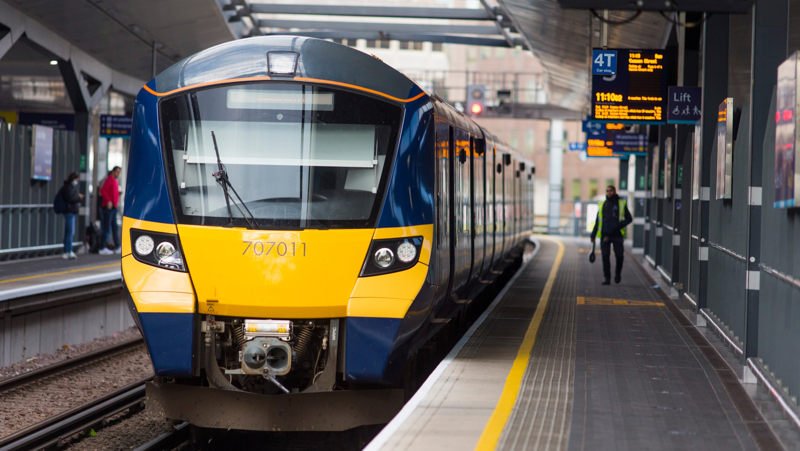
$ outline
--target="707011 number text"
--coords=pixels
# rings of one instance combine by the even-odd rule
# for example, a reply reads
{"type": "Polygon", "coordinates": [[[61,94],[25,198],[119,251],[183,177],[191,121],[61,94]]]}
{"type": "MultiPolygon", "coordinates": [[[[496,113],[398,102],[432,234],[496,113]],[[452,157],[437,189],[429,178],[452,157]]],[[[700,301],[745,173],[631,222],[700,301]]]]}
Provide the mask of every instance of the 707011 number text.
{"type": "Polygon", "coordinates": [[[306,256],[306,243],[294,243],[262,241],[242,241],[247,244],[242,254],[244,255],[250,252],[257,256],[269,256],[270,254],[280,256],[306,256]]]}

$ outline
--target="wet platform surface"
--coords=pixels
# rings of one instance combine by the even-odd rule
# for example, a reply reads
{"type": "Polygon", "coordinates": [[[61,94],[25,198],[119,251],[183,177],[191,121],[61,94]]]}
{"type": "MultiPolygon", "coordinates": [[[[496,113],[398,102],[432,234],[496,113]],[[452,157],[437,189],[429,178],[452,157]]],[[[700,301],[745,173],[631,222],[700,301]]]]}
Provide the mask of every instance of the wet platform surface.
{"type": "Polygon", "coordinates": [[[720,355],[721,347],[710,344],[651,280],[635,258],[628,253],[621,283],[603,287],[599,254],[595,264],[588,263],[589,240],[539,237],[540,248],[533,260],[521,268],[483,320],[440,367],[406,407],[369,446],[367,450],[619,450],[671,450],[680,449],[735,450],[781,449],[780,444],[728,364],[720,355]]]}

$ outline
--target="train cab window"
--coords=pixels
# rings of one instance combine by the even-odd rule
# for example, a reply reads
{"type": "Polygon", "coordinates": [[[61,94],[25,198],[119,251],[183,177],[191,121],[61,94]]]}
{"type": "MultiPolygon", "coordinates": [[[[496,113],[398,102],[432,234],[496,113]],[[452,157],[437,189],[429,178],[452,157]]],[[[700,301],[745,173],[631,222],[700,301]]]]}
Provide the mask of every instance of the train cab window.
{"type": "Polygon", "coordinates": [[[397,140],[403,111],[400,106],[363,94],[320,86],[279,83],[250,84],[214,87],[163,99],[160,104],[163,140],[174,209],[181,223],[203,225],[226,225],[232,222],[236,227],[279,228],[369,228],[374,226],[397,140]],[[221,162],[236,193],[226,194],[213,174],[218,172],[221,162]]]}

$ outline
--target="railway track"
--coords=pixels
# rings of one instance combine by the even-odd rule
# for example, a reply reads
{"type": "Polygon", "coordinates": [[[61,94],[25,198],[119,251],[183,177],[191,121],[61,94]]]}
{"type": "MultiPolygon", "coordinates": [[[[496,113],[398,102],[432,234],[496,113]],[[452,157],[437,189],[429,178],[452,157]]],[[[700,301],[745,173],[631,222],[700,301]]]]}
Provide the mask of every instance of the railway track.
{"type": "Polygon", "coordinates": [[[10,378],[0,381],[0,393],[14,389],[48,377],[74,369],[88,363],[92,363],[102,359],[127,350],[143,344],[144,340],[140,337],[135,339],[127,340],[108,347],[84,354],[50,365],[10,378]]]}
{"type": "Polygon", "coordinates": [[[145,382],[152,380],[152,375],[127,385],[103,396],[63,412],[5,437],[0,438],[0,451],[7,451],[45,449],[58,446],[73,435],[100,428],[109,418],[126,411],[137,411],[144,407],[145,389],[145,382]]]}
{"type": "Polygon", "coordinates": [[[190,439],[190,429],[188,423],[184,422],[176,426],[174,430],[169,432],[164,433],[150,441],[134,449],[134,451],[167,451],[175,448],[179,446],[190,439]]]}
{"type": "MultiPolygon", "coordinates": [[[[108,424],[108,419],[124,412],[132,413],[137,412],[144,407],[145,383],[153,378],[151,374],[104,395],[68,409],[25,428],[0,438],[0,451],[43,449],[60,446],[66,440],[77,434],[100,428],[108,424]]],[[[94,365],[98,362],[128,351],[143,344],[143,340],[139,338],[129,340],[92,352],[88,353],[11,378],[0,381],[0,394],[20,389],[25,390],[27,386],[46,384],[48,379],[56,378],[60,375],[72,373],[82,366],[94,365]]]]}

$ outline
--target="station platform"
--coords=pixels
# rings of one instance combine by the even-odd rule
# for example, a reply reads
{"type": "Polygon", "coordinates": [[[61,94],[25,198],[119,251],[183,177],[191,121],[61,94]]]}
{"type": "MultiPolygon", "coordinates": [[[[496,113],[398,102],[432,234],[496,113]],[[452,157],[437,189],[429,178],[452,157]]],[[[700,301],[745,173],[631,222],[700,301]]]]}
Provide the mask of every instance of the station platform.
{"type": "Polygon", "coordinates": [[[722,350],[709,342],[654,283],[636,257],[627,252],[621,283],[604,286],[599,252],[595,264],[588,263],[589,241],[538,236],[536,256],[519,270],[500,294],[401,411],[365,450],[670,450],[681,449],[732,450],[782,449],[781,445],[730,367],[720,355],[722,350]]]}
{"type": "Polygon", "coordinates": [[[0,263],[0,302],[19,298],[26,297],[121,280],[120,255],[79,254],[77,259],[65,260],[59,257],[14,261],[0,263]]]}

